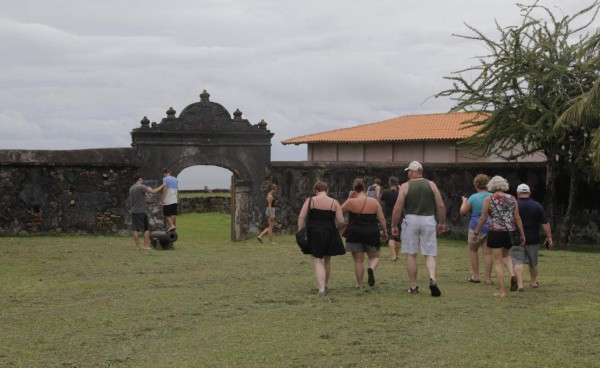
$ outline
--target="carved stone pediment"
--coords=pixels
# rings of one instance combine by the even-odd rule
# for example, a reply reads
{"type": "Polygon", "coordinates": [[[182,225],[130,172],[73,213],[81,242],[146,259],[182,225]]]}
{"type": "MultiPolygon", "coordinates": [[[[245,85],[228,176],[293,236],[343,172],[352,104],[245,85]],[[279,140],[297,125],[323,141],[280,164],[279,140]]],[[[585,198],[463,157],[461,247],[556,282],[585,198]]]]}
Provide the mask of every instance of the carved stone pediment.
{"type": "Polygon", "coordinates": [[[176,111],[171,107],[167,112],[167,117],[162,119],[160,123],[150,123],[146,116],[141,122],[141,127],[133,130],[134,133],[170,133],[174,132],[181,133],[189,132],[200,133],[269,133],[264,122],[254,125],[247,120],[242,118],[242,113],[238,110],[234,111],[233,118],[227,109],[220,104],[209,100],[210,95],[204,90],[200,97],[200,101],[191,104],[184,108],[178,117],[176,117],[176,111]]]}

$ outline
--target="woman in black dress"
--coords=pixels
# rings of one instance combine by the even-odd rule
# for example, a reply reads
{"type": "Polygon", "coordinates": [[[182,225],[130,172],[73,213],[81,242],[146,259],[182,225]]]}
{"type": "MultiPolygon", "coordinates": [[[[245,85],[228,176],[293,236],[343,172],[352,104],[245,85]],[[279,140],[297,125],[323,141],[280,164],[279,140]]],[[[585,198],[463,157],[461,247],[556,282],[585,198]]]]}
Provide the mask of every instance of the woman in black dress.
{"type": "Polygon", "coordinates": [[[346,247],[347,251],[351,252],[354,260],[354,266],[357,283],[355,287],[361,289],[363,288],[364,262],[364,255],[366,252],[368,259],[368,283],[371,287],[375,285],[375,279],[374,272],[379,263],[379,255],[380,247],[382,242],[387,242],[388,238],[386,223],[381,206],[377,199],[368,197],[365,192],[365,188],[363,179],[356,179],[353,184],[353,190],[342,206],[342,213],[349,213],[349,220],[346,239],[346,247]],[[380,228],[383,233],[383,238],[380,237],[380,228]]]}
{"type": "Polygon", "coordinates": [[[345,249],[337,226],[344,226],[344,218],[342,214],[341,207],[337,200],[332,198],[327,195],[327,183],[319,180],[314,186],[315,196],[308,198],[304,203],[298,218],[298,231],[306,225],[308,232],[308,242],[311,250],[308,254],[312,255],[317,282],[319,289],[319,296],[326,296],[328,292],[328,284],[331,268],[331,256],[341,255],[345,254],[345,249]]]}

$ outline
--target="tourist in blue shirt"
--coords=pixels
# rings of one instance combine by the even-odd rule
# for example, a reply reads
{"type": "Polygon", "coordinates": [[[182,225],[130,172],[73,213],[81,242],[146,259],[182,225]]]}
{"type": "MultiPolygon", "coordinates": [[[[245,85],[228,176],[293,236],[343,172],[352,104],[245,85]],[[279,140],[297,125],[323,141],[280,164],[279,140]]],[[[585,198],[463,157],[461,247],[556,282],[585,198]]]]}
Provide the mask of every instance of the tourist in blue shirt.
{"type": "Polygon", "coordinates": [[[465,215],[470,214],[468,237],[468,247],[472,270],[472,274],[468,279],[469,282],[476,283],[480,283],[479,260],[478,253],[479,247],[483,248],[484,259],[485,277],[487,286],[491,284],[492,254],[491,248],[487,248],[487,241],[488,225],[486,221],[477,240],[473,240],[473,232],[475,231],[481,215],[483,202],[491,193],[487,191],[486,187],[490,179],[486,174],[479,174],[474,179],[473,184],[477,192],[468,198],[462,196],[462,203],[460,209],[460,214],[465,215]]]}

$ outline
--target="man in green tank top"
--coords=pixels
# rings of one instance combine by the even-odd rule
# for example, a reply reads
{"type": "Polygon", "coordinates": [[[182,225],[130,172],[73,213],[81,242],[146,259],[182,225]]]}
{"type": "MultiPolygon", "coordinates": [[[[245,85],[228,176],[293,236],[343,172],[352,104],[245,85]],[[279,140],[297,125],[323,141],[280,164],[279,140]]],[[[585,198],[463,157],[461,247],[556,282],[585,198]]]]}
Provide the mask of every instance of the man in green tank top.
{"type": "Polygon", "coordinates": [[[437,297],[442,296],[436,280],[437,256],[437,234],[445,231],[446,210],[439,191],[435,183],[423,177],[423,166],[418,162],[413,160],[405,170],[408,174],[409,181],[400,186],[398,198],[394,207],[392,217],[392,234],[397,236],[399,232],[397,225],[402,214],[404,211],[404,219],[402,223],[401,241],[402,239],[401,253],[406,253],[407,271],[411,285],[407,291],[412,294],[418,294],[417,277],[417,254],[419,249],[425,258],[425,262],[429,275],[429,286],[432,296],[437,297]],[[435,217],[436,211],[438,219],[437,224],[435,217]]]}

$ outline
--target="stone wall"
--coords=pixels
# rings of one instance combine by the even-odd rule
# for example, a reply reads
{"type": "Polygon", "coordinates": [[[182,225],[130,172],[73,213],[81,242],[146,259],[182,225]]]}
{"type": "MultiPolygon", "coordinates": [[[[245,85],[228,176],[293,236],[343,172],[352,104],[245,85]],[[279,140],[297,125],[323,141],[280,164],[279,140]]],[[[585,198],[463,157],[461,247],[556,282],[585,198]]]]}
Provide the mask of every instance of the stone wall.
{"type": "MultiPolygon", "coordinates": [[[[128,191],[139,168],[130,148],[69,151],[0,151],[0,233],[15,234],[54,232],[115,233],[128,234],[130,221],[127,205],[128,191]]],[[[404,170],[406,164],[386,163],[353,163],[273,162],[263,179],[263,193],[271,182],[278,184],[279,190],[275,203],[277,220],[276,231],[283,233],[295,233],[298,213],[306,197],[313,194],[313,185],[319,178],[328,181],[330,195],[343,203],[355,177],[363,177],[369,183],[378,177],[386,184],[389,176],[396,175],[402,183],[407,179],[404,170]]],[[[425,176],[438,184],[447,209],[448,230],[452,232],[466,232],[467,218],[458,214],[462,195],[473,194],[472,181],[476,174],[501,175],[509,179],[512,194],[521,181],[529,184],[533,192],[533,198],[543,203],[544,197],[545,167],[541,164],[530,163],[510,164],[433,164],[425,166],[425,176]]],[[[600,192],[598,184],[590,185],[580,184],[574,240],[600,241],[600,192]]],[[[231,213],[231,198],[225,197],[189,198],[181,203],[179,212],[214,212],[231,213]]],[[[147,201],[152,230],[164,227],[158,195],[149,195],[147,201]]],[[[245,210],[255,229],[266,227],[264,192],[256,201],[261,206],[256,208],[256,216],[245,210]]],[[[557,208],[559,220],[567,205],[568,178],[564,177],[557,184],[557,193],[564,193],[557,208]]],[[[154,187],[160,184],[158,180],[146,180],[145,184],[154,187]]],[[[243,201],[242,197],[235,200],[243,201]]]]}
{"type": "MultiPolygon", "coordinates": [[[[368,185],[376,178],[380,178],[386,187],[389,176],[397,176],[401,184],[408,179],[404,169],[407,164],[385,163],[368,163],[359,164],[334,162],[324,163],[302,162],[273,162],[269,179],[279,185],[278,199],[276,203],[278,228],[282,232],[291,233],[295,232],[298,214],[305,199],[313,193],[313,185],[320,178],[329,184],[329,194],[342,203],[346,199],[355,178],[360,177],[365,179],[368,185]]],[[[543,163],[476,163],[472,164],[431,164],[426,166],[424,172],[425,177],[435,182],[439,188],[447,210],[447,228],[449,232],[466,233],[468,224],[468,218],[459,214],[462,195],[468,196],[474,192],[472,183],[475,176],[480,173],[504,176],[509,182],[510,188],[509,193],[515,194],[516,186],[521,183],[526,183],[532,188],[532,197],[544,204],[545,188],[545,167],[543,163]]],[[[579,189],[578,210],[575,221],[574,239],[599,242],[600,210],[597,205],[600,201],[600,185],[582,185],[579,189]]],[[[564,178],[557,183],[557,192],[566,194],[559,197],[560,202],[557,207],[559,220],[567,205],[568,178],[564,178]]]]}
{"type": "Polygon", "coordinates": [[[0,151],[0,195],[2,206],[0,210],[0,232],[11,234],[41,233],[48,232],[73,232],[114,233],[126,230],[130,221],[127,205],[128,190],[138,167],[131,162],[131,149],[99,149],[97,150],[51,151],[0,151]]]}

